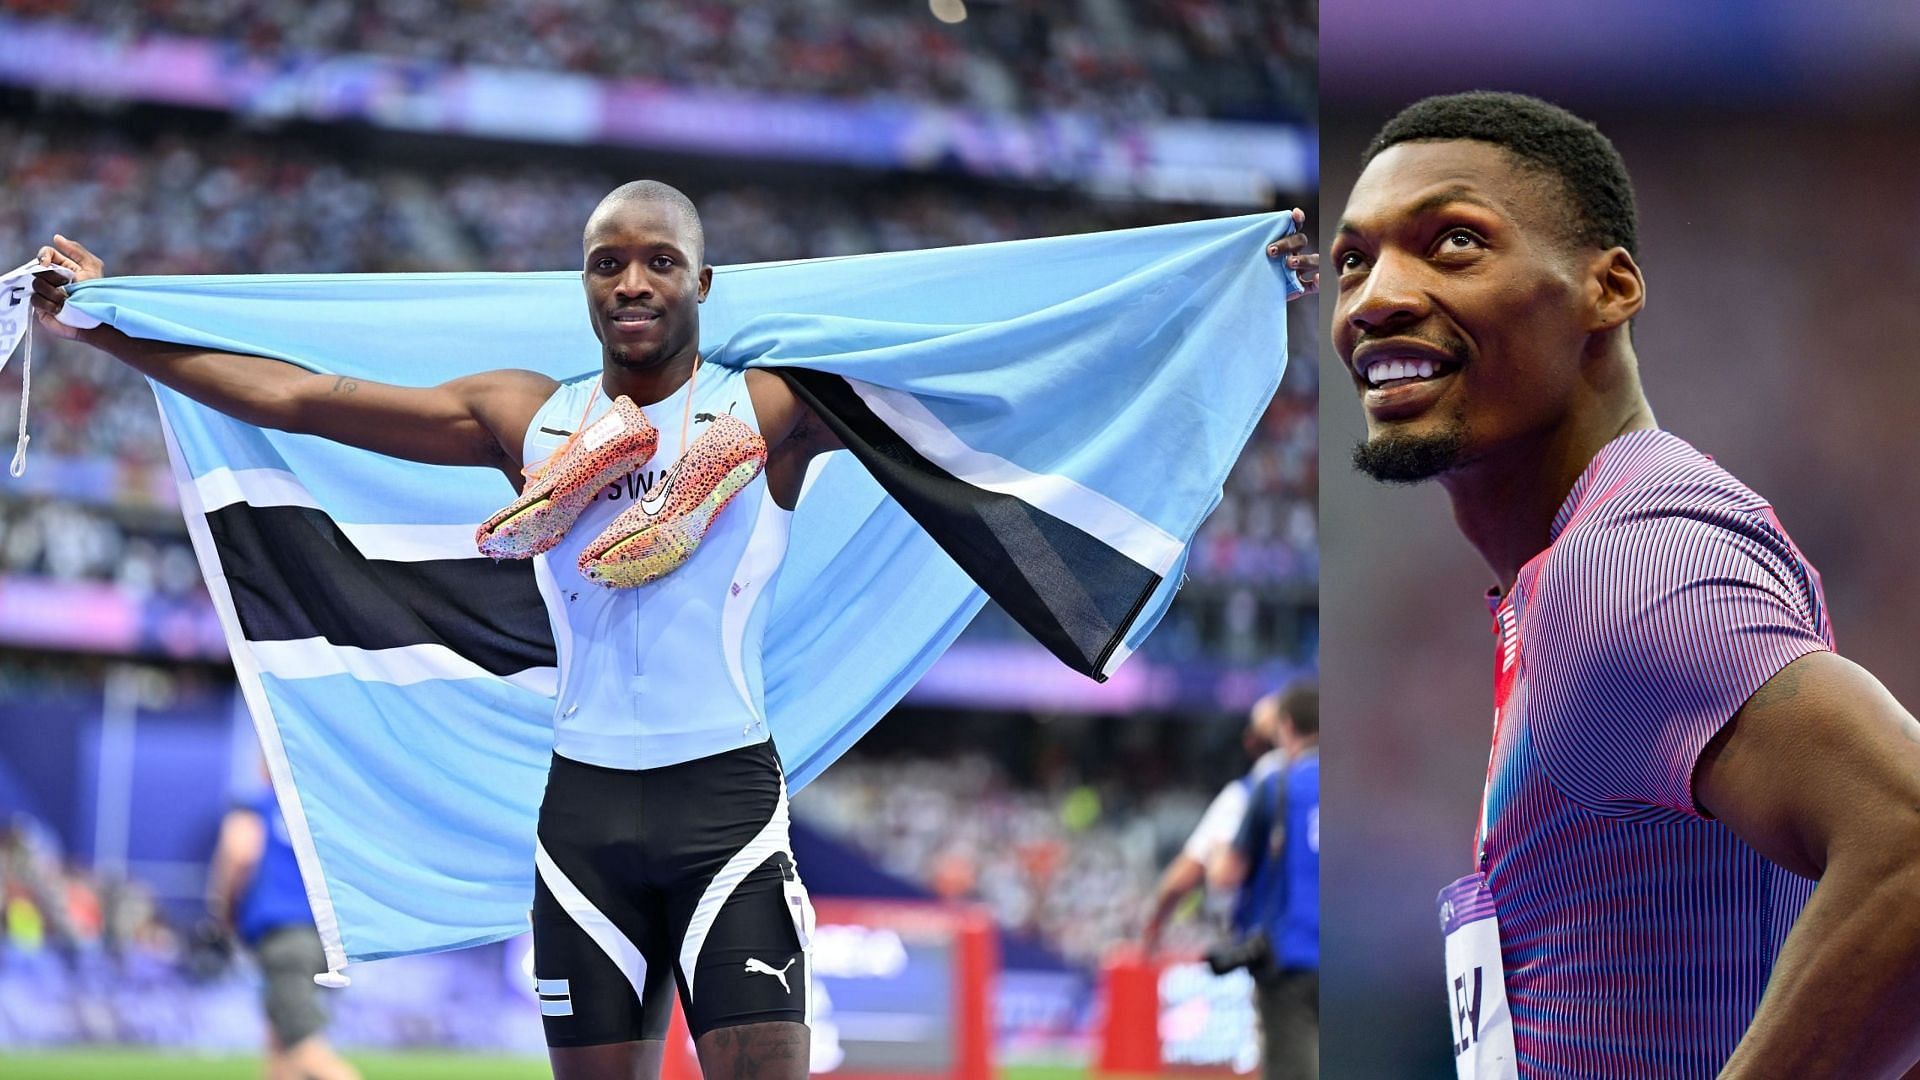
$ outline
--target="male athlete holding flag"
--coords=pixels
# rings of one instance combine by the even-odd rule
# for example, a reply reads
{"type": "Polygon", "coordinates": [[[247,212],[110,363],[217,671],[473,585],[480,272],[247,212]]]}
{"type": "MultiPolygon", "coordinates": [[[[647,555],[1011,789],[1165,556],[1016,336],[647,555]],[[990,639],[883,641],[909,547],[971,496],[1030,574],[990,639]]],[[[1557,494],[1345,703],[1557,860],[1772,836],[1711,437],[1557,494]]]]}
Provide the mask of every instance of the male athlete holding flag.
{"type": "MultiPolygon", "coordinates": [[[[807,1074],[807,952],[812,913],[790,856],[785,780],[763,719],[757,655],[794,508],[811,459],[840,443],[780,376],[705,364],[699,353],[699,308],[712,284],[698,212],[678,190],[642,180],[609,193],[585,225],[583,283],[603,362],[598,377],[563,383],[531,371],[491,371],[420,389],[312,373],[289,364],[132,338],[107,326],[80,332],[54,321],[66,292],[46,274],[35,278],[35,305],[49,329],[108,351],[147,376],[247,424],[314,435],[418,462],[499,468],[521,497],[481,527],[480,550],[502,558],[535,557],[561,660],[551,770],[539,817],[534,918],[536,978],[554,1071],[563,1079],[657,1074],[676,980],[707,1076],[807,1074]]],[[[59,236],[40,256],[84,280],[102,275],[99,259],[59,236]]],[[[1297,233],[1270,244],[1311,290],[1316,262],[1297,233]]]]}

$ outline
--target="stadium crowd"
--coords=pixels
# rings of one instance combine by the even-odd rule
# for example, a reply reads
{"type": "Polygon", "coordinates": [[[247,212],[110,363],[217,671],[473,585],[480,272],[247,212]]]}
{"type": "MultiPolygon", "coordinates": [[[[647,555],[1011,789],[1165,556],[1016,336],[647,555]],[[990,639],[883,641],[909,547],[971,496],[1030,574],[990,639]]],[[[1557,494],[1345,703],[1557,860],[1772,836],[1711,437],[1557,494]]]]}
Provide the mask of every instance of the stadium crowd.
{"type": "Polygon", "coordinates": [[[62,857],[60,841],[44,825],[26,814],[0,824],[0,964],[48,950],[66,954],[101,949],[116,956],[137,953],[155,957],[174,957],[180,944],[174,931],[161,916],[149,886],[137,880],[106,877],[62,857]]]}
{"type": "MultiPolygon", "coordinates": [[[[61,134],[0,123],[0,249],[24,257],[55,230],[83,239],[123,274],[553,269],[577,262],[579,223],[619,177],[528,167],[443,169],[346,163],[301,144],[259,137],[172,135],[145,144],[104,129],[61,134]]],[[[931,182],[868,190],[764,184],[687,185],[702,207],[713,262],[732,263],[948,245],[1137,225],[1179,218],[1181,208],[1061,200],[1045,195],[969,190],[963,197],[931,182]]],[[[1222,504],[1200,534],[1188,570],[1205,609],[1178,608],[1148,652],[1177,661],[1230,642],[1255,660],[1292,633],[1280,627],[1275,586],[1310,589],[1317,573],[1312,364],[1299,362],[1231,479],[1222,504]]],[[[166,460],[155,410],[144,382],[95,350],[42,340],[36,360],[31,424],[34,456],[109,457],[122,469],[160,469],[166,460]]],[[[192,591],[191,560],[183,535],[130,534],[115,515],[53,502],[0,499],[0,571],[123,582],[132,590],[192,591]]],[[[0,376],[0,430],[11,430],[17,416],[19,363],[0,376]]]]}
{"type": "MultiPolygon", "coordinates": [[[[1179,785],[1152,786],[1063,772],[1057,780],[1017,784],[994,757],[976,751],[924,758],[878,758],[855,754],[836,763],[794,798],[797,817],[855,845],[882,867],[947,899],[984,902],[1002,927],[1035,936],[1074,963],[1097,965],[1110,949],[1137,936],[1151,897],[1160,859],[1179,846],[1206,805],[1207,791],[1179,785]]],[[[1175,923],[1164,940],[1171,951],[1197,951],[1211,942],[1205,921],[1175,923]]]]}
{"type": "Polygon", "coordinates": [[[746,0],[630,3],[623,0],[518,0],[486,4],[457,0],[174,0],[136,5],[107,0],[0,0],[0,13],[71,20],[129,38],[165,33],[231,41],[261,54],[366,53],[441,63],[577,72],[726,90],[935,103],[1004,111],[1072,108],[1128,117],[1208,115],[1263,120],[1308,118],[1314,114],[1315,6],[1307,0],[1084,0],[1070,5],[1028,0],[981,0],[924,6],[865,0],[816,0],[773,6],[746,0]],[[962,22],[942,23],[933,11],[965,13],[962,22]]]}
{"type": "Polygon", "coordinates": [[[189,543],[177,524],[170,528],[135,528],[110,511],[64,500],[40,499],[0,499],[0,574],[33,576],[62,581],[110,581],[128,598],[141,601],[153,595],[178,599],[204,593],[200,571],[189,543]]]}

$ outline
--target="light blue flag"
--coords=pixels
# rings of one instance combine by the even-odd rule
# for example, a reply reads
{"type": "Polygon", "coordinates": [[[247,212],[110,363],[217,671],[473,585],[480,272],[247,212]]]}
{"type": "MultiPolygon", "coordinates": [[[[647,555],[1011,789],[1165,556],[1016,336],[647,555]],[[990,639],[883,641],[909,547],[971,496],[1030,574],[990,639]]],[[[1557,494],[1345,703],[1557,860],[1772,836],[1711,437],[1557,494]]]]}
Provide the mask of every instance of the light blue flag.
{"type": "MultiPolygon", "coordinates": [[[[701,349],[712,363],[779,368],[852,449],[821,460],[798,507],[763,650],[768,722],[796,790],[839,756],[898,701],[991,596],[1065,662],[1097,679],[1111,673],[1158,622],[1179,583],[1187,547],[1278,384],[1285,364],[1285,302],[1299,282],[1263,250],[1293,222],[1278,213],[1099,234],[942,249],[718,268],[701,317],[701,349]]],[[[185,516],[267,756],[334,974],[349,962],[473,945],[522,933],[530,906],[535,820],[551,746],[554,645],[527,563],[492,563],[472,548],[473,528],[513,496],[496,470],[423,465],[235,422],[156,385],[185,516]]],[[[74,286],[65,321],[109,323],[131,335],[277,358],[341,376],[423,386],[494,368],[530,368],[566,380],[599,367],[578,274],[558,273],[108,278],[74,286]]]]}

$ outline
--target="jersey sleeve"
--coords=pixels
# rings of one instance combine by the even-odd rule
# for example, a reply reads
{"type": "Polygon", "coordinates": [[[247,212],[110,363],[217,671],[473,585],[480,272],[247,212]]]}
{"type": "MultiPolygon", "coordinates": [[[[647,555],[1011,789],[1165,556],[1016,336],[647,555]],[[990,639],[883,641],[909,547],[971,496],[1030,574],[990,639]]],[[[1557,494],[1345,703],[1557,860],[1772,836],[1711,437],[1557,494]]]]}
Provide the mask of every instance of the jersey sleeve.
{"type": "Polygon", "coordinates": [[[1183,846],[1181,851],[1186,857],[1205,865],[1213,855],[1235,839],[1246,805],[1247,784],[1241,779],[1237,779],[1224,786],[1209,806],[1183,846]]]}
{"type": "Polygon", "coordinates": [[[1644,815],[1652,808],[1700,817],[1692,792],[1693,773],[1701,752],[1755,691],[1796,658],[1829,648],[1813,573],[1764,509],[1627,515],[1562,538],[1546,558],[1520,626],[1528,734],[1550,778],[1569,799],[1612,817],[1644,815]]]}

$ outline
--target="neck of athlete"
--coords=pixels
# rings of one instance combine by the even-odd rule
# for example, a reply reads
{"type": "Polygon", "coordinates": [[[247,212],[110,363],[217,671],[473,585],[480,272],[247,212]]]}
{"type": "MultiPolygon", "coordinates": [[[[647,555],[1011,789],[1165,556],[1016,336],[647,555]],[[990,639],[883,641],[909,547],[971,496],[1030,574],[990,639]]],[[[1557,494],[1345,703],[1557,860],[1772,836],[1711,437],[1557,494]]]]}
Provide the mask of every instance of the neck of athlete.
{"type": "Polygon", "coordinates": [[[642,407],[663,401],[679,390],[693,375],[700,358],[696,346],[691,345],[672,356],[644,366],[620,359],[610,350],[603,355],[602,391],[609,400],[625,396],[642,407]]]}
{"type": "Polygon", "coordinates": [[[1658,425],[1638,379],[1636,358],[1625,340],[1581,365],[1586,378],[1558,422],[1537,433],[1508,442],[1443,475],[1439,480],[1449,496],[1457,525],[1492,570],[1503,595],[1511,590],[1521,568],[1550,544],[1553,520],[1580,476],[1603,447],[1625,432],[1654,428],[1658,425]]]}

